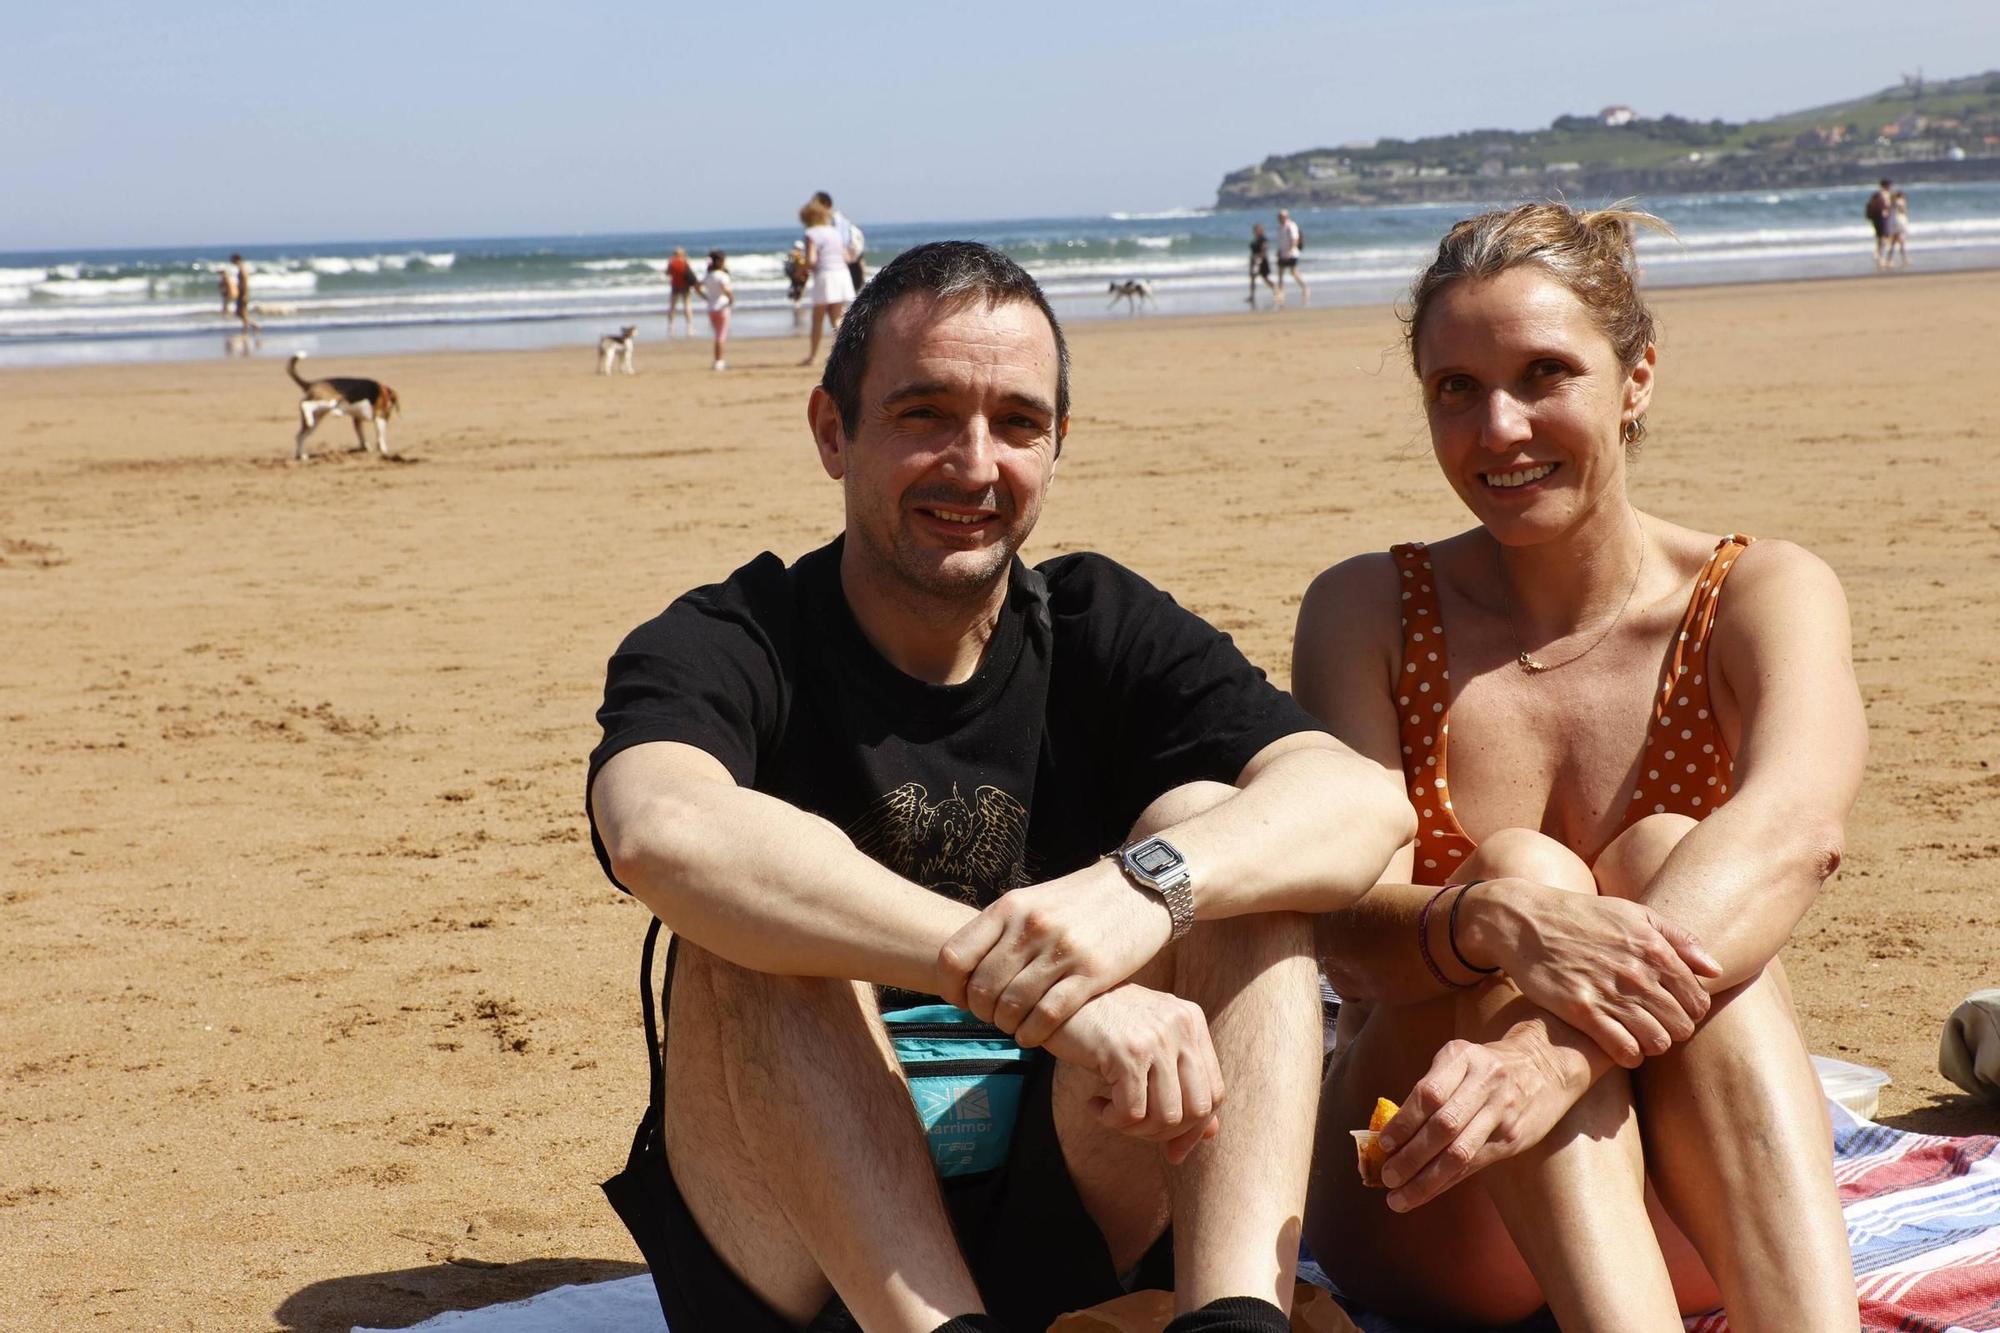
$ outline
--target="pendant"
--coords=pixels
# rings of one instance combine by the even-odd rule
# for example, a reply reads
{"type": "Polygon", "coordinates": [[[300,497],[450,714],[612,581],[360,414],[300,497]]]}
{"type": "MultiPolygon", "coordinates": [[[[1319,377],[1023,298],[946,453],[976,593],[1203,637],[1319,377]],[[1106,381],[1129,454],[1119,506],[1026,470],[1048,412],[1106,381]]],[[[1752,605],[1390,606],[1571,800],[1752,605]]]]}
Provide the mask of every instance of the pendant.
{"type": "Polygon", "coordinates": [[[1547,664],[1536,658],[1523,649],[1518,656],[1518,664],[1523,671],[1530,673],[1538,673],[1548,669],[1547,664]]]}

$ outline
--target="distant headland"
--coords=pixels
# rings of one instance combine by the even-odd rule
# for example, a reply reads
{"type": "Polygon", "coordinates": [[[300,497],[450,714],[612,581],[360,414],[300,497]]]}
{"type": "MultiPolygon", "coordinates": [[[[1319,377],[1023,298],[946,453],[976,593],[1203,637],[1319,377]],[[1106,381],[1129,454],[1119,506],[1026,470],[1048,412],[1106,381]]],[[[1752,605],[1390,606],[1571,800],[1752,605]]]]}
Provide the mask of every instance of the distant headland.
{"type": "Polygon", "coordinates": [[[1689,120],[1670,114],[1649,118],[1624,105],[1609,106],[1593,115],[1563,115],[1542,131],[1478,130],[1414,140],[1382,139],[1273,156],[1225,176],[1215,199],[1217,209],[1440,202],[1548,194],[1615,196],[1858,184],[1885,175],[1902,181],[2000,179],[2000,70],[1941,82],[1908,75],[1901,84],[1857,99],[1746,123],[1689,120]]]}

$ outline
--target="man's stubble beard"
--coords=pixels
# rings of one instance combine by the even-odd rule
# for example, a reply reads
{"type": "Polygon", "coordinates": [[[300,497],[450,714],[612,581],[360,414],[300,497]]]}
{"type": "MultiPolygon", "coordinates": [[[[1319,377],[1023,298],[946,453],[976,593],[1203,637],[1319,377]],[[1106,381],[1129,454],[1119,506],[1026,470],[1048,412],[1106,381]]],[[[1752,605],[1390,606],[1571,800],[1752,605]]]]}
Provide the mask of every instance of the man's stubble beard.
{"type": "Polygon", "coordinates": [[[862,524],[855,533],[885,585],[901,590],[903,603],[928,618],[947,618],[956,613],[982,607],[1007,580],[1013,558],[1030,533],[1039,514],[1039,504],[1023,524],[1016,519],[1008,523],[1005,536],[995,545],[977,552],[949,552],[945,558],[956,556],[956,571],[943,568],[936,552],[917,549],[900,523],[892,529],[894,535],[886,545],[879,540],[874,529],[862,524]]]}

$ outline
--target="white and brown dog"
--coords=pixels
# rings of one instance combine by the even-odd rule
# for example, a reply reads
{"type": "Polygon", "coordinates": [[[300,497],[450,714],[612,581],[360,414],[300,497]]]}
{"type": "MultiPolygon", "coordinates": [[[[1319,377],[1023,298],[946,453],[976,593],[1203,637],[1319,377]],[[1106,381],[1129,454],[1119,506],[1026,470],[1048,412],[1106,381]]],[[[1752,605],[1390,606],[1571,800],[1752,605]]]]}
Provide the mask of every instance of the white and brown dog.
{"type": "Polygon", "coordinates": [[[634,373],[633,358],[637,330],[637,326],[626,326],[616,333],[603,335],[600,339],[598,345],[600,375],[611,375],[614,364],[622,361],[624,373],[630,375],[634,373]]]}
{"type": "Polygon", "coordinates": [[[1130,313],[1136,314],[1141,303],[1155,304],[1149,286],[1142,280],[1133,279],[1122,282],[1112,280],[1107,287],[1112,295],[1107,308],[1113,308],[1121,299],[1127,302],[1130,313]]]}
{"type": "Polygon", "coordinates": [[[295,461],[306,458],[306,439],[325,415],[345,415],[352,421],[357,437],[356,451],[365,452],[368,446],[362,422],[373,421],[375,426],[376,448],[383,457],[389,457],[386,442],[386,421],[400,405],[396,392],[375,379],[344,377],[328,378],[309,381],[299,374],[298,365],[308,355],[302,351],[294,354],[287,366],[288,372],[303,392],[300,408],[302,424],[295,441],[295,461]]]}

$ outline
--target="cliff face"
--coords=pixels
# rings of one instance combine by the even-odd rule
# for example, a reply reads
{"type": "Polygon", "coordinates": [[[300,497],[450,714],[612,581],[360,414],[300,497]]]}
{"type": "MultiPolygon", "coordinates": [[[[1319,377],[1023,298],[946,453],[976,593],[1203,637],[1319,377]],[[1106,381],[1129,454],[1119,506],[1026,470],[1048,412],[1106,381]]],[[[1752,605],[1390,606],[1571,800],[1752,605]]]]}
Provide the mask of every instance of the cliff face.
{"type": "Polygon", "coordinates": [[[1276,156],[1226,175],[1217,193],[1217,208],[1490,200],[1562,193],[1592,197],[1859,184],[1885,175],[1902,180],[2000,179],[2000,71],[1939,83],[1916,80],[1852,101],[1742,124],[1694,121],[1671,115],[1648,119],[1616,106],[1594,116],[1560,116],[1544,131],[1477,130],[1410,141],[1390,139],[1276,156]]]}

